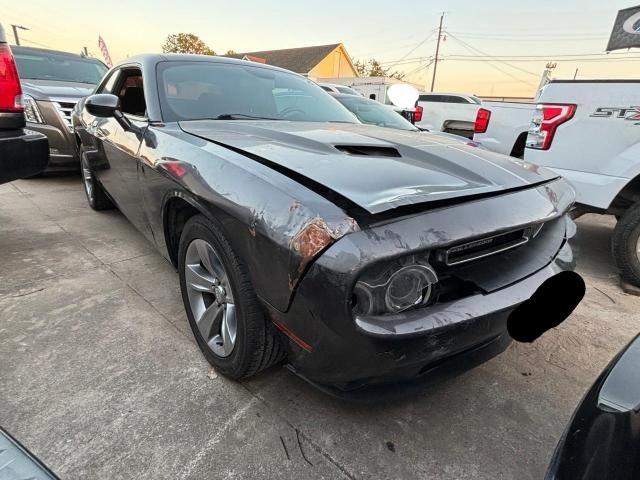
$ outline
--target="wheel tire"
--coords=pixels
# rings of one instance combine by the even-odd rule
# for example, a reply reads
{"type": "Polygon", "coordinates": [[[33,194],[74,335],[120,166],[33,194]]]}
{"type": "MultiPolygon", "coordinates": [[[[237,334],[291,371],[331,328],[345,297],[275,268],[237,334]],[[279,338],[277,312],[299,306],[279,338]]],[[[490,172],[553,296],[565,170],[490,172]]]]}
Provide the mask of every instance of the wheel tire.
{"type": "Polygon", "coordinates": [[[179,244],[178,263],[181,291],[184,305],[190,325],[198,345],[208,362],[219,372],[229,378],[236,379],[246,378],[284,359],[285,354],[280,334],[271,324],[266,321],[263,312],[247,273],[247,267],[236,254],[219,227],[202,215],[197,215],[188,220],[183,230],[179,244]],[[221,356],[215,353],[199,330],[190,301],[186,275],[188,248],[194,240],[203,240],[212,247],[222,264],[226,278],[224,282],[231,291],[235,310],[236,334],[233,349],[228,356],[221,356]]]}
{"type": "Polygon", "coordinates": [[[90,207],[94,210],[98,211],[107,210],[115,208],[113,203],[106,193],[103,187],[91,170],[85,157],[85,151],[81,147],[80,154],[81,172],[85,193],[90,207]]]}
{"type": "Polygon", "coordinates": [[[623,280],[633,285],[640,287],[640,201],[626,211],[621,217],[616,225],[612,240],[612,251],[615,263],[619,270],[623,280]]]}

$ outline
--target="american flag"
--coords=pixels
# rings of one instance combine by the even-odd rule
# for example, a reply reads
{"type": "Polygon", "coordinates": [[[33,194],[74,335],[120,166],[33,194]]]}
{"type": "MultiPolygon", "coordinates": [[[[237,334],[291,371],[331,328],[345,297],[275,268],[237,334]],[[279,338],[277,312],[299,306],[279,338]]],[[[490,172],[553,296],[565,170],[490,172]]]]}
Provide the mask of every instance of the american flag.
{"type": "Polygon", "coordinates": [[[102,53],[105,60],[106,65],[110,68],[113,66],[112,61],[107,48],[106,44],[101,36],[99,34],[99,38],[98,45],[102,53]]]}

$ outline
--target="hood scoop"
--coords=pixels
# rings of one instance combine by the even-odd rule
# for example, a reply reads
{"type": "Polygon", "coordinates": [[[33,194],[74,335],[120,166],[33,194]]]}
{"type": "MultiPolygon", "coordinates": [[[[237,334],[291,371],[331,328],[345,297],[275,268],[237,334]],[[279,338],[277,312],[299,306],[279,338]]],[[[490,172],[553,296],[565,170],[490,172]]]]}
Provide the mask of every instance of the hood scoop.
{"type": "Polygon", "coordinates": [[[331,201],[357,220],[385,213],[394,216],[413,211],[441,206],[522,188],[529,188],[558,176],[542,169],[537,173],[523,168],[507,157],[467,146],[463,142],[433,143],[433,135],[362,125],[335,124],[276,121],[223,121],[203,120],[179,122],[183,131],[215,143],[281,173],[331,201]]]}
{"type": "Polygon", "coordinates": [[[335,145],[336,149],[342,152],[350,155],[384,157],[390,157],[399,158],[401,156],[397,149],[392,147],[365,145],[335,145]]]}

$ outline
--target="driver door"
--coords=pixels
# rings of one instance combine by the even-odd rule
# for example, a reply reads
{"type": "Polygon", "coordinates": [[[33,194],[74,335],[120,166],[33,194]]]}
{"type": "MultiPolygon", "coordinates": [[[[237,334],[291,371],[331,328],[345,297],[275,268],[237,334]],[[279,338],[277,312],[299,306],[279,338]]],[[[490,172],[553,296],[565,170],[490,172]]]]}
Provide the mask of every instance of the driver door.
{"type": "Polygon", "coordinates": [[[139,182],[140,165],[138,155],[144,132],[148,127],[148,121],[146,117],[146,106],[141,69],[137,66],[124,66],[114,73],[100,93],[110,93],[119,97],[122,112],[132,125],[132,129],[125,129],[113,118],[96,118],[92,124],[92,131],[98,151],[102,153],[104,165],[93,172],[113,199],[120,210],[140,231],[149,237],[149,229],[143,209],[142,197],[139,182]]]}

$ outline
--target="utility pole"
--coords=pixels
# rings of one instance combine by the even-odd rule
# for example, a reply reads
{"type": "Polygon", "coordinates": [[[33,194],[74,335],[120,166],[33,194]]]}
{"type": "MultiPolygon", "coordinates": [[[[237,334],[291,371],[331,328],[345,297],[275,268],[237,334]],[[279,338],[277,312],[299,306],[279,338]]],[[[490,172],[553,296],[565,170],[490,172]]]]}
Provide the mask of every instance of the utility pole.
{"type": "Polygon", "coordinates": [[[444,16],[444,11],[440,18],[438,33],[437,43],[435,55],[434,66],[431,87],[431,92],[433,92],[435,83],[437,69],[439,52],[440,44],[442,33],[443,20],[444,16]]]}
{"type": "Polygon", "coordinates": [[[19,25],[14,24],[10,25],[12,26],[14,36],[15,44],[20,47],[20,42],[18,33],[18,29],[23,30],[29,30],[29,28],[19,25]]]}
{"type": "Polygon", "coordinates": [[[576,80],[577,75],[579,70],[579,68],[576,68],[574,75],[573,80],[576,80]]]}

